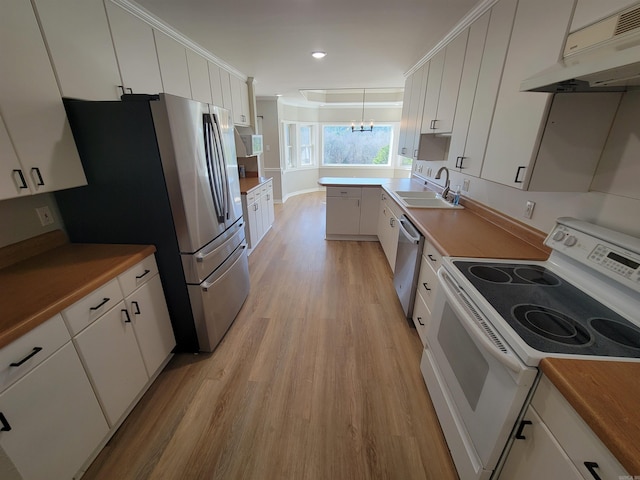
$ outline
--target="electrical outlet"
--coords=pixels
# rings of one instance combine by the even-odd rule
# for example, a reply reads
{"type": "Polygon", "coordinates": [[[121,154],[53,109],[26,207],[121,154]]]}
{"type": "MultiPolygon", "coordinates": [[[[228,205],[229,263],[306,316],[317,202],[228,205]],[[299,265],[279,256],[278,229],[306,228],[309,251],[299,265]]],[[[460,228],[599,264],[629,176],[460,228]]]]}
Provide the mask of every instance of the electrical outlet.
{"type": "Polygon", "coordinates": [[[467,179],[463,181],[463,185],[462,190],[465,192],[469,192],[470,184],[470,180],[467,179]]]}
{"type": "Polygon", "coordinates": [[[525,210],[524,215],[525,218],[531,218],[532,216],[535,205],[535,202],[529,201],[527,201],[525,210]]]}
{"type": "Polygon", "coordinates": [[[48,206],[46,206],[42,207],[36,208],[36,212],[39,218],[40,222],[42,226],[46,226],[54,223],[54,220],[52,215],[48,206]]]}

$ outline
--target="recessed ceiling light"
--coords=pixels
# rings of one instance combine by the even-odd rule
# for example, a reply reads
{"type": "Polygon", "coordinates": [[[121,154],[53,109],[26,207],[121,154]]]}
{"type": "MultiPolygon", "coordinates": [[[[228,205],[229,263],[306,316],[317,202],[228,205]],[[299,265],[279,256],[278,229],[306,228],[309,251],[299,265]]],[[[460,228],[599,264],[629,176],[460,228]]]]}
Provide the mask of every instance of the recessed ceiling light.
{"type": "Polygon", "coordinates": [[[311,54],[314,58],[319,59],[323,58],[326,56],[326,52],[320,51],[315,51],[311,54]]]}
{"type": "Polygon", "coordinates": [[[276,97],[281,97],[284,95],[277,93],[279,94],[275,94],[276,97]]]}

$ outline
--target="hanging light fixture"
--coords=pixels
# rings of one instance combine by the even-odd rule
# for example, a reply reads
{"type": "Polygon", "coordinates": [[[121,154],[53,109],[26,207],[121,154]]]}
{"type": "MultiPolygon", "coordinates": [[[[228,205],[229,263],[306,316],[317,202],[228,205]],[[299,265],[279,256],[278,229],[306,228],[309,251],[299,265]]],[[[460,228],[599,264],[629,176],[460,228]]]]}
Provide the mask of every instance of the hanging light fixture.
{"type": "Polygon", "coordinates": [[[358,131],[359,132],[371,132],[373,129],[373,119],[371,122],[369,127],[365,128],[364,125],[364,115],[365,101],[365,97],[366,89],[363,89],[363,93],[362,110],[361,124],[359,128],[356,128],[353,122],[352,123],[351,128],[352,132],[358,131]]]}

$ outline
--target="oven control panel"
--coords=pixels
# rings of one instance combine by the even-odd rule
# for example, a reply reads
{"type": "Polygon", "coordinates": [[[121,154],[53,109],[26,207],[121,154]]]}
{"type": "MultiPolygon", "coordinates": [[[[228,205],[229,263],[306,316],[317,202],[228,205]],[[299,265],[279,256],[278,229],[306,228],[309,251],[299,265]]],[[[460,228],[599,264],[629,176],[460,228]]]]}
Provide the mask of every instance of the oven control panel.
{"type": "Polygon", "coordinates": [[[545,244],[556,251],[572,258],[635,290],[640,292],[640,239],[607,230],[601,227],[575,220],[560,224],[560,220],[546,238],[545,244]]]}

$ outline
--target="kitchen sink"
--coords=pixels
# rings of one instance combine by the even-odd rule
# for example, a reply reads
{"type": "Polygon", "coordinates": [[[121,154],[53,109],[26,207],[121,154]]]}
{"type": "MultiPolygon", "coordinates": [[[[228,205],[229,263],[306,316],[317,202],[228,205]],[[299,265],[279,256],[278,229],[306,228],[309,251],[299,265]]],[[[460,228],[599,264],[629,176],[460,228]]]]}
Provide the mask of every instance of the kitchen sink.
{"type": "Polygon", "coordinates": [[[464,207],[454,205],[446,201],[438,193],[431,191],[395,191],[395,193],[400,199],[404,205],[410,208],[429,208],[452,209],[463,209],[464,207]]]}

